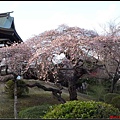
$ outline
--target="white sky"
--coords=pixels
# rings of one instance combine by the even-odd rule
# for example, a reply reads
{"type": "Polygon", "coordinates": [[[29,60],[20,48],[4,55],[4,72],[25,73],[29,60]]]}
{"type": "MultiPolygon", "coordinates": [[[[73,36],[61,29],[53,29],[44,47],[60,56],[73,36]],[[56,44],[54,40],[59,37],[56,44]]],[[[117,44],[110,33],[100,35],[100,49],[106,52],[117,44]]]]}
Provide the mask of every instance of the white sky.
{"type": "Polygon", "coordinates": [[[119,17],[120,17],[120,1],[0,1],[0,13],[15,11],[10,15],[14,17],[16,31],[24,41],[29,38],[39,34],[47,30],[54,29],[56,29],[59,25],[63,24],[67,24],[68,26],[72,27],[76,26],[82,28],[94,30],[101,31],[101,29],[100,25],[102,25],[111,20],[113,20],[119,17]]]}

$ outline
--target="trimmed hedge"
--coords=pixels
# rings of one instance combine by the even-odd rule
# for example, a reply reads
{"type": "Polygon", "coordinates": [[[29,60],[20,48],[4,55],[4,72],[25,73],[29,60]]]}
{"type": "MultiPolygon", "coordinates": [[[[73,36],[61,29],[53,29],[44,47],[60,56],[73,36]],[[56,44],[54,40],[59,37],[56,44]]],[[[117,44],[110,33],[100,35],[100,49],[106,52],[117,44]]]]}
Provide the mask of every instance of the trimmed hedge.
{"type": "Polygon", "coordinates": [[[31,107],[28,108],[19,112],[19,117],[22,118],[41,118],[46,112],[50,106],[49,104],[44,104],[46,105],[43,105],[31,107]]]}
{"type": "Polygon", "coordinates": [[[114,97],[111,102],[111,104],[120,110],[120,95],[115,97],[114,97]]]}
{"type": "Polygon", "coordinates": [[[61,118],[68,118],[66,119],[71,118],[109,118],[111,115],[116,116],[120,115],[120,113],[119,109],[113,107],[112,105],[101,102],[89,101],[69,101],[64,104],[61,104],[53,106],[44,116],[43,118],[45,119],[48,118],[60,119],[61,118]]]}
{"type": "Polygon", "coordinates": [[[119,94],[115,93],[106,93],[108,94],[104,95],[104,102],[109,103],[107,104],[111,104],[112,99],[117,96],[119,96],[119,94]]]}

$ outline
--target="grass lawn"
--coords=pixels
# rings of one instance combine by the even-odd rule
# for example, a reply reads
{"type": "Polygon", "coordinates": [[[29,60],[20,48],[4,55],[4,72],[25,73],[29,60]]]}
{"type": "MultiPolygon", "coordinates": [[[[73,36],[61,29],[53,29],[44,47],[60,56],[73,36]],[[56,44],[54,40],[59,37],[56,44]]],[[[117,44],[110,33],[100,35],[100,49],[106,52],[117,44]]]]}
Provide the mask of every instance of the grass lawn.
{"type": "MultiPolygon", "coordinates": [[[[60,103],[57,99],[56,100],[53,96],[51,92],[49,92],[43,91],[43,90],[36,87],[32,88],[29,88],[29,94],[25,96],[21,97],[23,98],[18,98],[17,106],[17,110],[18,112],[27,108],[30,107],[46,104],[54,105],[55,104],[60,104],[60,103]]],[[[8,98],[8,97],[4,92],[4,86],[1,82],[0,85],[0,109],[1,107],[0,112],[0,118],[14,118],[14,99],[12,99],[8,98]]],[[[62,96],[67,102],[69,99],[69,97],[67,93],[63,93],[62,96]]],[[[83,100],[89,100],[89,99],[79,96],[78,95],[78,99],[83,100]]]]}

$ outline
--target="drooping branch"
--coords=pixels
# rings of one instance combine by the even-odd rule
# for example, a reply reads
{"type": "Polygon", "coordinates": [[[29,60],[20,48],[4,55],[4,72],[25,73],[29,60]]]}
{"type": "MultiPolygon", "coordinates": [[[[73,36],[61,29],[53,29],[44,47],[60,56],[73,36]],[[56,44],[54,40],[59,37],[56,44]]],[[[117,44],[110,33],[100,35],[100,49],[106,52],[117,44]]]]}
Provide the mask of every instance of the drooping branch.
{"type": "Polygon", "coordinates": [[[35,84],[31,84],[19,85],[20,88],[20,86],[25,87],[26,86],[32,88],[33,87],[37,87],[43,89],[45,91],[51,91],[54,97],[55,96],[58,100],[59,101],[62,103],[65,103],[66,101],[61,97],[62,91],[57,89],[51,88],[47,88],[39,83],[33,83],[35,84]]]}

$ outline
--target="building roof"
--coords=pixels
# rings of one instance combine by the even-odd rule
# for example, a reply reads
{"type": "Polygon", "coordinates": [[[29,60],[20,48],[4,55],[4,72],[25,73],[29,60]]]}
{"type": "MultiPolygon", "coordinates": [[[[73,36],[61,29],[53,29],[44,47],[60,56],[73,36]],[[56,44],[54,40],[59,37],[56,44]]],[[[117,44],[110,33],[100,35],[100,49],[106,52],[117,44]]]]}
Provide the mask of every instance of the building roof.
{"type": "Polygon", "coordinates": [[[11,18],[10,13],[13,13],[13,10],[12,12],[0,13],[0,44],[5,44],[10,45],[14,43],[19,43],[24,42],[22,40],[16,31],[14,21],[14,17],[12,17],[11,18]]]}

